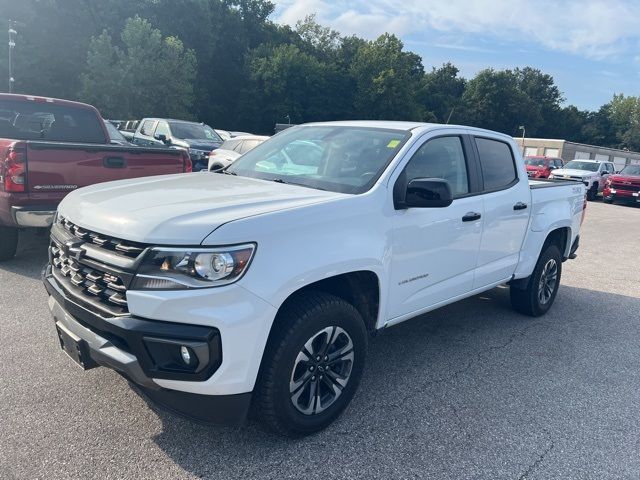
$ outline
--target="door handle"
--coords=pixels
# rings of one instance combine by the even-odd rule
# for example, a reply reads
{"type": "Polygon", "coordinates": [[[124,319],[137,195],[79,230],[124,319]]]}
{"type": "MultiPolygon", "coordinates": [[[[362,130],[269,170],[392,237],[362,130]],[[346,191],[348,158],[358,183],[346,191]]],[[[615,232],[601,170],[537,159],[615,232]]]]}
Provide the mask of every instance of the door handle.
{"type": "Polygon", "coordinates": [[[125,158],[121,157],[105,157],[103,161],[103,165],[107,168],[123,168],[127,166],[127,163],[125,158]]]}
{"type": "Polygon", "coordinates": [[[519,211],[517,210],[523,210],[528,208],[528,206],[527,204],[522,202],[518,202],[513,206],[513,210],[519,211]]]}
{"type": "Polygon", "coordinates": [[[463,222],[469,222],[478,220],[481,218],[481,214],[476,212],[469,212],[463,216],[462,219],[463,222]]]}

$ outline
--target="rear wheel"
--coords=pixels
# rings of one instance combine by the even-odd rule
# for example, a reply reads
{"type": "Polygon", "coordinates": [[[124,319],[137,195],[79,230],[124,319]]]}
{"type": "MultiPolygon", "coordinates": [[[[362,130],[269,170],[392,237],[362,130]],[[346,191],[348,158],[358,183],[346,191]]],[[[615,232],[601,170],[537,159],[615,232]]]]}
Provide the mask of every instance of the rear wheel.
{"type": "Polygon", "coordinates": [[[562,258],[558,245],[552,244],[546,246],[540,256],[534,270],[527,283],[526,288],[521,288],[515,285],[511,285],[510,292],[512,305],[515,310],[523,314],[535,317],[543,315],[549,310],[555,299],[560,283],[562,267],[562,258]]]}
{"type": "Polygon", "coordinates": [[[0,261],[8,260],[14,257],[16,253],[18,242],[18,238],[19,234],[17,228],[4,226],[0,226],[0,261]]]}
{"type": "Polygon", "coordinates": [[[611,198],[603,197],[603,202],[608,204],[612,204],[613,202],[613,198],[611,198]]]}
{"type": "Polygon", "coordinates": [[[321,292],[307,292],[290,301],[279,314],[278,322],[267,346],[256,391],[256,405],[260,418],[273,430],[285,436],[300,436],[310,434],[325,428],[339,416],[351,401],[361,379],[367,348],[367,335],[363,320],[357,310],[350,304],[340,298],[321,292]]]}

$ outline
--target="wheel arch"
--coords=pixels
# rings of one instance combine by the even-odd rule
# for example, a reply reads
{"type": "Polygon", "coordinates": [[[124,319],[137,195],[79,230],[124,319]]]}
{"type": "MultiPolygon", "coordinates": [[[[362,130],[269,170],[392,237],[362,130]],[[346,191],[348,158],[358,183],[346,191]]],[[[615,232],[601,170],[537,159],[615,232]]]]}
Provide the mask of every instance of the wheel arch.
{"type": "MultiPolygon", "coordinates": [[[[334,295],[346,301],[355,307],[362,317],[368,332],[375,332],[380,309],[381,292],[380,287],[380,280],[377,274],[370,270],[359,270],[350,272],[339,274],[316,281],[299,288],[288,295],[278,309],[278,313],[299,295],[304,292],[313,291],[320,291],[334,295]]],[[[270,336],[278,322],[278,314],[277,314],[271,329],[270,336]]]]}

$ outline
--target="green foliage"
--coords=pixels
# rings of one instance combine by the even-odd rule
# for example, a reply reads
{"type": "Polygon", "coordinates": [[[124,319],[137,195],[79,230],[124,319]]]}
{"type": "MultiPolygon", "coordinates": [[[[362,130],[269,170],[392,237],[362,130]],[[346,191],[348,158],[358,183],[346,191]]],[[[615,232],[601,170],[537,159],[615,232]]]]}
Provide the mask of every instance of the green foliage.
{"type": "Polygon", "coordinates": [[[196,60],[194,51],[185,49],[183,43],[176,37],[163,38],[160,31],[153,28],[149,21],[136,17],[127,20],[121,35],[123,50],[113,45],[111,37],[106,31],[91,41],[87,58],[87,71],[82,76],[83,87],[80,95],[81,99],[93,104],[110,118],[138,118],[144,116],[153,116],[190,118],[193,101],[193,82],[196,71],[196,60]]]}
{"type": "Polygon", "coordinates": [[[374,41],[365,43],[358,48],[351,65],[350,72],[354,79],[356,88],[354,103],[354,116],[365,119],[416,120],[422,120],[425,114],[423,106],[417,101],[417,96],[424,71],[420,57],[413,53],[403,51],[404,47],[402,42],[394,35],[384,34],[374,41]]]}
{"type": "MultiPolygon", "coordinates": [[[[529,136],[553,137],[600,145],[640,150],[640,98],[618,95],[596,112],[582,111],[571,105],[563,106],[564,98],[551,76],[529,67],[498,71],[488,68],[467,81],[459,76],[459,70],[450,62],[425,73],[421,57],[407,50],[396,36],[386,34],[373,41],[342,34],[319,24],[312,14],[292,28],[270,21],[275,5],[266,0],[0,0],[1,17],[18,21],[14,66],[17,92],[84,100],[94,104],[108,117],[132,118],[153,115],[197,119],[222,128],[272,133],[273,123],[355,118],[417,120],[476,125],[514,135],[523,124],[529,136]]],[[[7,78],[7,48],[0,49],[0,82],[7,78]]]]}

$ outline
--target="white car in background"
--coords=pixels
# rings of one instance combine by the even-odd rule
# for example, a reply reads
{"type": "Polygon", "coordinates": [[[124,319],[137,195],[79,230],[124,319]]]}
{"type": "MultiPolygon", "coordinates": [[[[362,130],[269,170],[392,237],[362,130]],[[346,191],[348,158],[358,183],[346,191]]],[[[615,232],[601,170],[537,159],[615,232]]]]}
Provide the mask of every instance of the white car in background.
{"type": "Polygon", "coordinates": [[[228,140],[235,137],[242,136],[252,136],[252,134],[251,133],[236,131],[230,131],[219,129],[214,129],[217,134],[224,140],[228,140]]]}
{"type": "Polygon", "coordinates": [[[263,136],[248,135],[235,137],[225,140],[219,148],[211,152],[209,156],[208,171],[216,171],[226,167],[243,154],[254,148],[269,138],[268,136],[263,136]]]}
{"type": "Polygon", "coordinates": [[[576,159],[569,162],[562,168],[553,170],[549,177],[551,179],[558,179],[580,181],[587,187],[587,200],[595,200],[599,192],[602,192],[606,180],[608,176],[615,173],[615,167],[613,163],[608,161],[590,160],[580,160],[576,159]]]}

